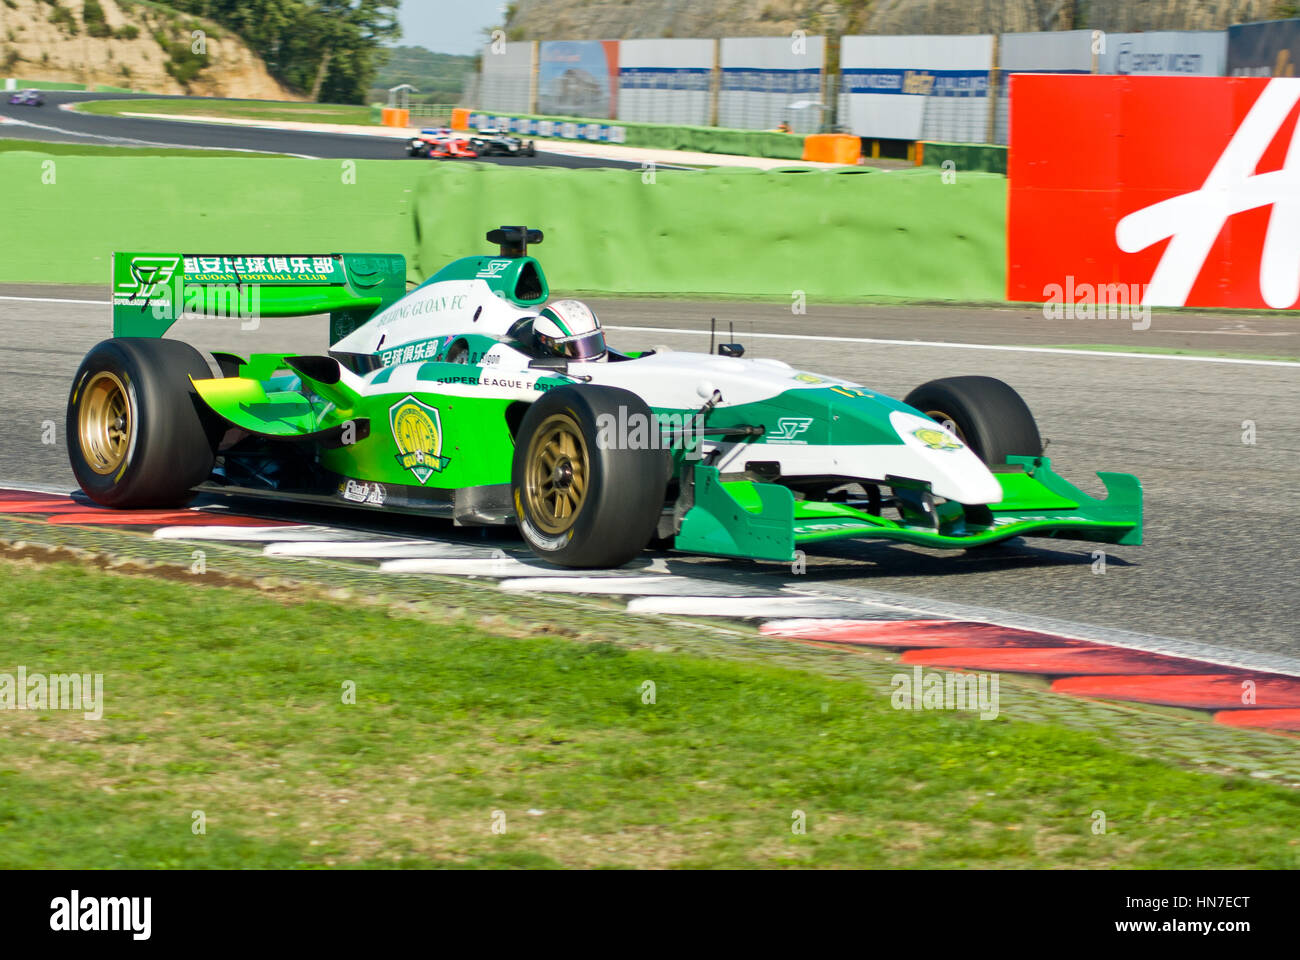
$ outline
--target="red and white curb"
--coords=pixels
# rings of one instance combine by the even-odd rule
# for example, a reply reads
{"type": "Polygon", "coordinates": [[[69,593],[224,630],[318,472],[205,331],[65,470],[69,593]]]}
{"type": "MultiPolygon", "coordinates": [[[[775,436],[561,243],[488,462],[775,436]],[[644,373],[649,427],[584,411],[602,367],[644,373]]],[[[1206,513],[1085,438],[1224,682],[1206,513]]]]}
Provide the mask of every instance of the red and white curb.
{"type": "Polygon", "coordinates": [[[263,554],[287,559],[347,559],[379,562],[379,570],[394,575],[454,576],[497,580],[503,592],[626,596],[629,613],[761,620],[760,633],[797,642],[844,647],[875,647],[899,651],[902,663],[959,671],[1007,672],[1050,677],[1052,689],[1063,695],[1208,710],[1219,724],[1300,734],[1300,671],[1262,669],[1222,660],[1223,652],[1187,641],[1140,637],[1126,643],[1124,632],[1070,624],[1064,629],[1036,629],[995,620],[1036,620],[1021,616],[974,618],[959,605],[852,589],[849,595],[752,582],[752,578],[680,575],[665,558],[647,559],[604,574],[562,568],[478,545],[386,536],[370,532],[244,516],[216,506],[178,510],[112,511],[66,496],[34,491],[0,489],[0,513],[36,523],[151,528],[155,539],[264,544],[263,554]]]}

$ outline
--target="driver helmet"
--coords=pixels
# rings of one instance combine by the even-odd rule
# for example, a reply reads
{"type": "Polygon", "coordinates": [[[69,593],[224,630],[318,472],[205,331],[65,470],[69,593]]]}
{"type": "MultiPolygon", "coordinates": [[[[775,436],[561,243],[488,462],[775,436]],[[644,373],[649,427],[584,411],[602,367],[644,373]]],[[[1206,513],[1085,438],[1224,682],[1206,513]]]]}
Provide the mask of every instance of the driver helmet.
{"type": "Polygon", "coordinates": [[[604,359],[607,350],[600,323],[594,312],[583,302],[571,298],[550,303],[540,313],[532,325],[536,348],[542,355],[574,360],[590,361],[604,359]]]}

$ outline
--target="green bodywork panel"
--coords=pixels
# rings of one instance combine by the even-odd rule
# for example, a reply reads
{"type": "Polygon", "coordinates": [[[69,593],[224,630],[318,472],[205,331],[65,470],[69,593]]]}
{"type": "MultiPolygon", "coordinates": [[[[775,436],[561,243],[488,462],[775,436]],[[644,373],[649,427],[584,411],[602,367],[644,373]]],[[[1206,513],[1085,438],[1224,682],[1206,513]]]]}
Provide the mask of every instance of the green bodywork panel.
{"type": "MultiPolygon", "coordinates": [[[[505,412],[513,400],[489,397],[455,396],[437,392],[437,378],[474,379],[484,375],[483,367],[432,362],[421,366],[421,379],[430,379],[430,390],[411,394],[396,392],[363,397],[334,387],[333,399],[317,391],[330,388],[310,383],[289,370],[283,354],[256,354],[238,368],[236,376],[193,381],[204,402],[233,425],[269,438],[298,439],[354,421],[369,420],[370,433],[355,442],[318,451],[322,467],[344,476],[396,485],[449,489],[509,483],[514,444],[505,412]],[[399,435],[406,438],[405,448],[399,442],[399,435]]],[[[392,368],[377,372],[375,382],[384,380],[392,368]]],[[[569,381],[555,379],[546,386],[559,386],[569,381]]]]}
{"type": "Polygon", "coordinates": [[[790,490],[780,485],[748,482],[726,483],[720,480],[717,468],[701,465],[695,465],[695,504],[685,515],[674,545],[679,549],[697,553],[771,560],[789,560],[793,558],[795,547],[792,519],[794,498],[790,490]]]}
{"type": "Polygon", "coordinates": [[[767,443],[780,442],[783,431],[792,442],[812,444],[873,445],[894,445],[904,443],[889,421],[889,414],[895,411],[914,412],[899,401],[861,388],[835,386],[790,389],[760,401],[717,408],[709,417],[708,424],[710,428],[759,423],[770,427],[763,441],[767,443]]]}
{"type": "Polygon", "coordinates": [[[526,256],[512,258],[488,256],[471,256],[458,259],[448,264],[423,283],[419,287],[450,280],[461,281],[480,279],[487,283],[493,293],[520,307],[541,306],[549,298],[549,287],[540,263],[534,257],[526,256]]]}
{"type": "Polygon", "coordinates": [[[1001,502],[985,507],[968,507],[948,502],[937,504],[933,526],[876,516],[844,503],[796,501],[790,491],[778,485],[749,481],[721,481],[716,468],[695,465],[696,498],[675,541],[676,548],[687,552],[791,561],[798,545],[842,538],[879,538],[937,548],[961,549],[985,545],[1018,536],[1033,536],[1124,544],[1142,543],[1142,497],[1140,481],[1130,474],[1098,473],[1109,493],[1105,500],[1094,499],[1053,472],[1047,457],[1009,457],[1026,471],[995,474],[1005,494],[1001,502]]]}
{"type": "Polygon", "coordinates": [[[330,340],[333,344],[406,294],[406,264],[403,256],[383,254],[254,255],[117,252],[113,258],[113,332],[116,337],[162,337],[183,313],[248,321],[320,314],[330,314],[330,340]]]}

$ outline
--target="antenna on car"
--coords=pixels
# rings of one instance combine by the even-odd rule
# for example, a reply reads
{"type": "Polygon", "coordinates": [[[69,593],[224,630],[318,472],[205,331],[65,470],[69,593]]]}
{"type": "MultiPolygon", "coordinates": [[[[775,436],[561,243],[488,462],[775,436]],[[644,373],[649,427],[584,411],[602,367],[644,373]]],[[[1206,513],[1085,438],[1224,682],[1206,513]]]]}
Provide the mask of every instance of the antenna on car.
{"type": "Polygon", "coordinates": [[[496,229],[488,231],[486,235],[487,241],[499,245],[500,256],[504,258],[516,258],[526,256],[528,244],[538,244],[542,242],[544,237],[543,232],[537,229],[530,229],[525,226],[502,226],[496,229]]]}

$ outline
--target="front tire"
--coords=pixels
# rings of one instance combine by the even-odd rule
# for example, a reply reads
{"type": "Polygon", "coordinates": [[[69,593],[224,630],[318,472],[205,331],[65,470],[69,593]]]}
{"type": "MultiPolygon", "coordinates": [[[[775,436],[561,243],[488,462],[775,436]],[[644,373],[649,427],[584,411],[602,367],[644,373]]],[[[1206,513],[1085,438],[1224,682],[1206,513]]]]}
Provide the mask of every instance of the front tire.
{"type": "Polygon", "coordinates": [[[916,388],[903,401],[937,422],[947,424],[977,456],[990,466],[1006,464],[1008,456],[1041,456],[1043,448],[1037,425],[1026,403],[1014,389],[1001,380],[984,376],[962,376],[931,381],[916,388]]]}
{"type": "Polygon", "coordinates": [[[544,394],[526,412],[517,434],[512,474],[512,492],[519,529],[535,554],[552,563],[573,568],[607,568],[620,566],[638,555],[649,543],[663,507],[669,463],[667,452],[648,445],[658,426],[645,402],[633,393],[616,387],[561,387],[544,394]],[[629,431],[630,437],[615,436],[609,425],[632,425],[646,423],[644,433],[629,431]],[[649,442],[634,446],[627,441],[641,435],[649,442]]]}
{"type": "Polygon", "coordinates": [[[168,507],[186,503],[193,497],[192,488],[207,479],[213,466],[220,427],[199,400],[190,380],[213,376],[201,353],[182,341],[144,338],[114,338],[99,343],[86,355],[74,379],[67,406],[66,433],[70,464],[81,489],[96,503],[113,508],[168,507]]]}

